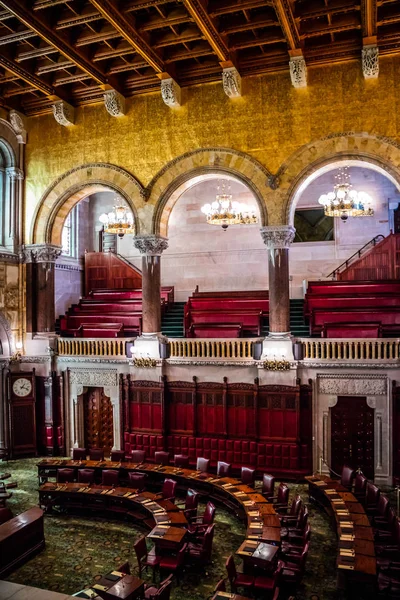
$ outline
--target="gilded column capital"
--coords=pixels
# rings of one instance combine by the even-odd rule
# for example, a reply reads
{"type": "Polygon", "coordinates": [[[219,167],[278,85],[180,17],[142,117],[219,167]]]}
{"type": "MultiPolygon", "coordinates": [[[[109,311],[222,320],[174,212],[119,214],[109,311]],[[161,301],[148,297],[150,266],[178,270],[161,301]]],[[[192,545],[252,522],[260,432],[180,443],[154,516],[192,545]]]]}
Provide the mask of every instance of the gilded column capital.
{"type": "Polygon", "coordinates": [[[61,246],[58,246],[50,244],[31,244],[29,245],[25,245],[21,250],[20,255],[21,261],[28,263],[34,262],[37,263],[55,263],[58,258],[61,254],[62,250],[61,246]]]}
{"type": "Polygon", "coordinates": [[[168,239],[164,237],[156,235],[141,235],[133,237],[133,243],[135,248],[139,250],[141,254],[151,256],[157,256],[162,254],[162,252],[168,248],[168,239]]]}
{"type": "Polygon", "coordinates": [[[285,225],[276,226],[266,226],[260,229],[262,239],[268,250],[273,249],[280,249],[289,248],[294,239],[296,231],[294,227],[285,225]]]}

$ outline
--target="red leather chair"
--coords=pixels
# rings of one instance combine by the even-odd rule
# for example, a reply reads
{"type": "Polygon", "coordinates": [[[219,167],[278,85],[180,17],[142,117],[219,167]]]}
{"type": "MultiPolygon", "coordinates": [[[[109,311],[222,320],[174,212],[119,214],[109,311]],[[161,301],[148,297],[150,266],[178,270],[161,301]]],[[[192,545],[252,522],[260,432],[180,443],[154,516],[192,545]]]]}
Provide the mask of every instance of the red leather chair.
{"type": "Polygon", "coordinates": [[[366,495],[366,490],[368,479],[366,478],[362,472],[358,472],[355,477],[354,484],[354,491],[353,493],[356,498],[363,504],[364,504],[366,495]]]}
{"type": "Polygon", "coordinates": [[[350,467],[346,465],[344,465],[342,469],[341,480],[341,485],[342,485],[350,490],[352,487],[353,479],[355,478],[356,472],[355,470],[350,467]]]}
{"type": "Polygon", "coordinates": [[[385,519],[378,516],[374,518],[373,524],[375,528],[374,531],[375,541],[378,541],[382,539],[387,539],[391,537],[394,529],[395,523],[396,518],[397,520],[397,515],[394,509],[390,505],[387,511],[385,519]]]}
{"type": "Polygon", "coordinates": [[[253,486],[255,482],[255,478],[256,470],[251,468],[246,467],[242,467],[241,470],[241,479],[242,483],[251,486],[253,486]]]}
{"type": "Polygon", "coordinates": [[[254,587],[256,591],[262,591],[263,595],[268,594],[268,596],[272,596],[276,590],[283,568],[284,564],[282,561],[278,561],[277,567],[273,573],[270,577],[263,576],[259,576],[255,578],[254,583],[254,587]]]}
{"type": "Polygon", "coordinates": [[[80,483],[84,483],[93,484],[94,482],[94,477],[95,473],[94,469],[78,469],[78,482],[80,483]]]}
{"type": "Polygon", "coordinates": [[[209,501],[207,503],[205,511],[202,516],[196,518],[189,524],[188,529],[188,533],[197,536],[203,535],[209,525],[211,525],[214,521],[215,513],[216,509],[213,503],[209,501]]]}
{"type": "Polygon", "coordinates": [[[121,450],[113,450],[115,451],[111,451],[111,453],[110,458],[112,462],[126,462],[125,451],[121,450]]]}
{"type": "Polygon", "coordinates": [[[390,506],[390,502],[388,497],[382,494],[380,494],[377,506],[376,513],[373,519],[373,523],[376,527],[377,524],[386,524],[387,522],[388,513],[390,506]]]}
{"type": "Polygon", "coordinates": [[[265,473],[263,474],[261,494],[268,500],[274,496],[275,478],[275,477],[269,474],[265,473]]]}
{"type": "Polygon", "coordinates": [[[302,500],[300,495],[297,495],[293,498],[290,509],[288,514],[280,517],[280,521],[282,526],[288,526],[293,525],[297,522],[298,515],[302,505],[302,500]]]}
{"type": "Polygon", "coordinates": [[[153,579],[154,577],[154,571],[159,565],[161,557],[157,556],[154,552],[148,553],[146,541],[146,537],[141,537],[135,543],[133,547],[137,558],[139,573],[139,577],[141,577],[142,569],[145,568],[147,573],[148,567],[151,567],[153,571],[153,579]]]}
{"type": "Polygon", "coordinates": [[[202,457],[198,457],[197,459],[197,463],[196,468],[198,471],[205,472],[205,473],[209,472],[210,464],[210,459],[207,459],[202,457]]]}
{"type": "Polygon", "coordinates": [[[70,468],[62,468],[57,471],[57,483],[64,483],[73,482],[75,479],[75,470],[70,468]]]}
{"type": "Polygon", "coordinates": [[[91,448],[89,451],[89,459],[92,461],[103,461],[104,459],[104,449],[100,448],[91,448]]]}
{"type": "Polygon", "coordinates": [[[222,580],[219,580],[213,591],[214,596],[217,592],[221,591],[222,592],[226,592],[226,584],[225,579],[220,579],[222,580]]]}
{"type": "Polygon", "coordinates": [[[304,574],[306,561],[308,556],[309,541],[304,548],[298,562],[285,561],[281,576],[283,583],[287,585],[296,586],[300,583],[304,574]]]}
{"type": "Polygon", "coordinates": [[[222,461],[218,461],[217,466],[217,476],[220,477],[230,477],[231,475],[231,464],[222,461]]]}
{"type": "Polygon", "coordinates": [[[300,510],[297,519],[296,523],[291,527],[286,528],[286,533],[281,529],[281,537],[286,538],[290,541],[297,538],[301,537],[303,534],[308,522],[308,516],[309,516],[307,507],[303,505],[300,510]]]}
{"type": "Polygon", "coordinates": [[[138,490],[141,491],[145,490],[148,477],[148,475],[144,473],[136,472],[129,472],[128,474],[129,482],[129,486],[138,490]]]}
{"type": "Polygon", "coordinates": [[[85,448],[73,448],[72,453],[72,459],[75,460],[86,460],[87,456],[87,452],[85,448]]]}
{"type": "Polygon", "coordinates": [[[169,463],[169,453],[164,451],[158,451],[154,453],[154,460],[156,464],[160,464],[166,467],[169,463]]]}
{"type": "Polygon", "coordinates": [[[186,542],[179,551],[176,556],[166,555],[162,556],[159,566],[161,570],[165,570],[172,571],[176,576],[179,584],[179,577],[180,573],[183,568],[185,559],[185,552],[186,554],[188,544],[186,542]]]}
{"type": "Polygon", "coordinates": [[[254,577],[252,576],[237,572],[233,556],[231,554],[226,561],[225,565],[230,583],[232,593],[237,593],[237,588],[241,587],[247,590],[251,589],[254,585],[254,577]]]}
{"type": "Polygon", "coordinates": [[[381,541],[375,542],[375,547],[376,555],[385,558],[390,558],[397,557],[400,551],[400,521],[396,516],[391,532],[390,530],[390,535],[385,538],[381,541]]]}
{"type": "MultiPolygon", "coordinates": [[[[184,513],[188,521],[196,517],[197,513],[198,503],[200,494],[196,490],[189,488],[187,491],[184,507],[184,513]]],[[[180,507],[184,505],[180,504],[176,505],[180,507]]]]}
{"type": "Polygon", "coordinates": [[[130,575],[131,574],[130,565],[128,561],[118,567],[116,570],[119,572],[130,575]]]}
{"type": "Polygon", "coordinates": [[[161,582],[158,588],[154,586],[145,586],[145,599],[148,600],[158,599],[159,600],[169,600],[172,583],[172,579],[173,575],[171,574],[165,579],[161,582]]]}
{"type": "Polygon", "coordinates": [[[307,523],[302,536],[292,536],[289,541],[282,541],[281,548],[282,553],[286,559],[291,560],[290,557],[294,555],[299,556],[303,550],[306,544],[310,540],[311,534],[311,527],[310,523],[307,523]]]}
{"type": "Polygon", "coordinates": [[[174,465],[175,467],[184,468],[189,468],[189,456],[188,456],[181,454],[177,454],[175,455],[174,456],[174,465]]]}
{"type": "Polygon", "coordinates": [[[367,486],[366,494],[365,509],[368,514],[372,515],[376,514],[380,495],[380,489],[374,484],[368,481],[367,486]]]}
{"type": "Polygon", "coordinates": [[[105,469],[102,473],[102,485],[109,486],[118,486],[119,482],[119,473],[117,470],[105,469]]]}
{"type": "Polygon", "coordinates": [[[6,523],[8,521],[13,518],[13,514],[9,508],[5,507],[0,507],[0,524],[6,523]]]}
{"type": "Polygon", "coordinates": [[[145,460],[146,454],[144,450],[132,450],[131,453],[131,459],[133,463],[143,463],[145,460]]]}
{"type": "Polygon", "coordinates": [[[175,492],[177,484],[178,483],[174,480],[169,478],[165,478],[161,492],[161,493],[157,494],[157,498],[160,499],[160,498],[174,502],[175,498],[175,492]]]}
{"type": "Polygon", "coordinates": [[[269,502],[272,502],[276,511],[280,513],[285,513],[287,512],[289,496],[289,489],[287,485],[281,482],[278,488],[278,492],[276,498],[275,496],[268,498],[269,502]]]}
{"type": "Polygon", "coordinates": [[[187,549],[189,557],[198,563],[200,562],[204,564],[208,563],[211,559],[213,539],[215,524],[211,524],[207,529],[205,533],[203,538],[202,543],[190,542],[188,544],[188,549],[187,549]]]}

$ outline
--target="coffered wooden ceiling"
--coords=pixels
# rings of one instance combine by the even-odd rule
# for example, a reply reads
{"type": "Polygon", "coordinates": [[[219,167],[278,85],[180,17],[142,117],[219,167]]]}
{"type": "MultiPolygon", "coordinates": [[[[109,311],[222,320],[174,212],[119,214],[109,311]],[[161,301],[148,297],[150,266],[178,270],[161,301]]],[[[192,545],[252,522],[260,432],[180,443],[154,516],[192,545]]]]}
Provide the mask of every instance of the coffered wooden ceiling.
{"type": "Polygon", "coordinates": [[[303,52],[307,65],[327,63],[361,57],[361,48],[366,38],[377,42],[380,54],[400,52],[400,0],[394,0],[214,0],[4,0],[0,0],[0,103],[9,108],[15,108],[29,115],[48,112],[54,100],[63,99],[75,106],[102,101],[105,90],[113,88],[126,97],[160,88],[160,78],[171,77],[181,86],[221,80],[222,67],[235,66],[242,77],[261,73],[288,70],[289,57],[303,52]]]}

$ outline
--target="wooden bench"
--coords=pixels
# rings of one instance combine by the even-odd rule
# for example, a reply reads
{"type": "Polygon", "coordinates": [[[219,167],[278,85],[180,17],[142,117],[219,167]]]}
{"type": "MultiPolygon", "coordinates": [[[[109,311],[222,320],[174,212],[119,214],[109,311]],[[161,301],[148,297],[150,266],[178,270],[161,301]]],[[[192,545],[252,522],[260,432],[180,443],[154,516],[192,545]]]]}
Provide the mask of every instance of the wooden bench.
{"type": "Polygon", "coordinates": [[[242,326],[242,332],[244,336],[249,335],[261,335],[262,312],[258,310],[241,311],[219,310],[210,311],[194,310],[185,315],[185,332],[187,334],[192,324],[212,324],[227,323],[236,324],[240,323],[242,326]]]}
{"type": "Polygon", "coordinates": [[[192,294],[192,298],[216,298],[233,299],[237,298],[254,299],[268,299],[270,293],[266,290],[261,290],[239,291],[208,291],[202,292],[195,290],[192,294]]]}
{"type": "Polygon", "coordinates": [[[34,554],[43,549],[45,544],[43,522],[43,512],[39,507],[34,507],[0,525],[0,577],[5,577],[20,564],[24,562],[34,554]]]}
{"type": "Polygon", "coordinates": [[[320,309],[326,310],[330,309],[375,308],[379,309],[382,307],[400,307],[400,295],[390,295],[383,294],[379,295],[373,295],[365,296],[361,295],[347,296],[337,296],[329,297],[320,295],[310,296],[306,298],[305,311],[306,316],[310,314],[313,310],[320,309]]]}
{"type": "Polygon", "coordinates": [[[381,281],[359,281],[355,282],[337,281],[320,281],[316,282],[308,281],[307,294],[324,295],[340,295],[344,294],[349,295],[363,294],[372,295],[376,293],[381,294],[400,294],[400,281],[398,282],[391,280],[385,280],[381,281]]]}
{"type": "Polygon", "coordinates": [[[119,312],[142,312],[142,301],[132,301],[100,302],[94,301],[96,302],[83,302],[77,305],[72,306],[69,312],[71,314],[91,314],[95,313],[99,315],[110,312],[114,313],[119,312]]]}
{"type": "Polygon", "coordinates": [[[187,336],[190,338],[237,338],[241,337],[242,329],[242,325],[239,323],[226,323],[210,324],[203,323],[199,324],[192,324],[189,329],[187,336]]]}
{"type": "Polygon", "coordinates": [[[253,309],[260,310],[266,315],[268,315],[269,309],[269,299],[233,298],[221,298],[203,297],[201,298],[189,298],[185,308],[185,312],[193,310],[249,310],[253,309]]]}
{"type": "MultiPolygon", "coordinates": [[[[112,290],[104,289],[98,289],[90,292],[86,299],[92,299],[109,301],[142,299],[142,289],[116,289],[112,290]]],[[[163,286],[161,289],[161,297],[168,305],[174,302],[174,286],[163,286]]]]}
{"type": "Polygon", "coordinates": [[[69,315],[60,319],[60,324],[61,336],[64,332],[72,335],[76,329],[77,331],[82,324],[91,325],[95,328],[103,324],[114,324],[116,323],[124,326],[125,335],[140,335],[142,330],[142,317],[141,313],[108,313],[110,314],[100,316],[95,314],[73,315],[69,315]]]}
{"type": "Polygon", "coordinates": [[[321,337],[326,338],[378,338],[382,337],[382,326],[380,322],[374,323],[326,323],[322,326],[321,333],[321,337]]]}
{"type": "Polygon", "coordinates": [[[83,323],[74,334],[74,337],[80,337],[103,338],[115,338],[124,336],[124,326],[120,323],[103,323],[95,325],[87,323],[83,323]]]}
{"type": "Polygon", "coordinates": [[[310,316],[310,326],[312,335],[320,334],[323,326],[328,323],[331,324],[335,323],[348,324],[359,323],[375,323],[380,322],[382,326],[382,331],[396,337],[400,332],[400,310],[393,308],[367,309],[363,308],[355,309],[333,309],[327,310],[317,309],[313,311],[310,316]]]}

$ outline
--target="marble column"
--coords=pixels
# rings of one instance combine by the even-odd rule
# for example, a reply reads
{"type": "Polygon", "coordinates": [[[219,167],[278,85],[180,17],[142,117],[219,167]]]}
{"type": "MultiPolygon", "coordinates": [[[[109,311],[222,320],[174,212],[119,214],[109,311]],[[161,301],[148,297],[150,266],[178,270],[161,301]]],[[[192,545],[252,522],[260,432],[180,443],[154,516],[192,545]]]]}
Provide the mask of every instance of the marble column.
{"type": "Polygon", "coordinates": [[[142,333],[147,336],[158,336],[161,332],[161,263],[161,254],[168,246],[168,240],[163,237],[155,235],[143,235],[134,237],[134,246],[139,250],[142,255],[142,333]]]}
{"type": "Polygon", "coordinates": [[[38,244],[34,245],[29,245],[24,248],[24,258],[27,265],[27,271],[26,275],[27,283],[27,297],[29,293],[29,302],[27,302],[27,331],[44,334],[53,333],[55,324],[55,263],[61,252],[61,247],[49,244],[38,244]]]}
{"type": "Polygon", "coordinates": [[[269,289],[269,329],[271,337],[280,337],[284,338],[290,336],[290,306],[289,283],[289,247],[294,238],[295,230],[292,226],[266,226],[261,229],[261,233],[263,240],[267,247],[268,253],[269,289]]]}

